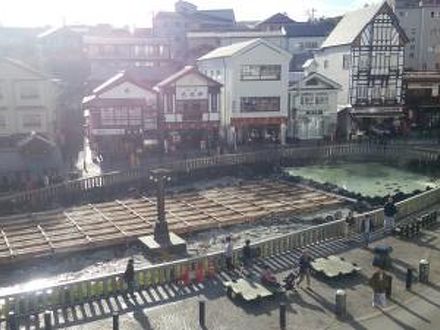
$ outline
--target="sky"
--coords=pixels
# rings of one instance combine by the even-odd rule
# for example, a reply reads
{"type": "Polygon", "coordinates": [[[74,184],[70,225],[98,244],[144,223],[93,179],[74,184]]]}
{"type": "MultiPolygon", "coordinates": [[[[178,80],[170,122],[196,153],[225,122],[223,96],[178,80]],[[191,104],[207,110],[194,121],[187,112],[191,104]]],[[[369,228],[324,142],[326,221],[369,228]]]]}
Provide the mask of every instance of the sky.
{"type": "MultiPolygon", "coordinates": [[[[0,26],[43,26],[47,25],[58,26],[64,24],[74,24],[78,23],[85,24],[109,23],[117,26],[123,26],[140,27],[151,26],[151,19],[153,14],[161,10],[172,11],[176,0],[0,0],[0,26]]],[[[380,0],[244,0],[192,0],[193,4],[197,5],[199,9],[210,9],[233,8],[237,20],[261,20],[277,12],[285,12],[292,18],[299,21],[307,19],[307,14],[313,7],[316,11],[316,17],[339,15],[348,10],[360,8],[367,3],[376,2],[380,0]]]]}

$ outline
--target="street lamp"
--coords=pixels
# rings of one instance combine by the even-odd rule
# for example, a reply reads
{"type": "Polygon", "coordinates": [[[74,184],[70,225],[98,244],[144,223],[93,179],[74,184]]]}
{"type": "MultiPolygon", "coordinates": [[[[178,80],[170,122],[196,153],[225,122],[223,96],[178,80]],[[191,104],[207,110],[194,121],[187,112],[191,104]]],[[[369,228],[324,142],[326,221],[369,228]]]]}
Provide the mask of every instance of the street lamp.
{"type": "Polygon", "coordinates": [[[149,177],[150,180],[156,184],[157,192],[157,218],[155,224],[154,233],[154,237],[155,241],[161,245],[170,245],[170,237],[168,228],[166,220],[165,207],[165,182],[171,181],[170,171],[166,169],[156,169],[151,171],[151,175],[149,177]]]}

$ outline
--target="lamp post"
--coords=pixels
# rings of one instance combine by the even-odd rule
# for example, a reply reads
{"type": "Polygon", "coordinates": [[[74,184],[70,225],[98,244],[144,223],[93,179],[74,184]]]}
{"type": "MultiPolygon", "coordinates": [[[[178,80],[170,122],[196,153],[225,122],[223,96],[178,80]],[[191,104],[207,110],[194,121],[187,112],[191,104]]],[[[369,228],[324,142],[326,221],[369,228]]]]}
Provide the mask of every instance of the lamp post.
{"type": "Polygon", "coordinates": [[[165,209],[165,182],[169,182],[171,180],[170,171],[166,169],[156,169],[151,171],[151,176],[148,178],[156,184],[157,192],[157,219],[155,223],[154,234],[154,238],[156,242],[162,245],[166,245],[170,244],[170,237],[168,228],[166,220],[165,209]]]}

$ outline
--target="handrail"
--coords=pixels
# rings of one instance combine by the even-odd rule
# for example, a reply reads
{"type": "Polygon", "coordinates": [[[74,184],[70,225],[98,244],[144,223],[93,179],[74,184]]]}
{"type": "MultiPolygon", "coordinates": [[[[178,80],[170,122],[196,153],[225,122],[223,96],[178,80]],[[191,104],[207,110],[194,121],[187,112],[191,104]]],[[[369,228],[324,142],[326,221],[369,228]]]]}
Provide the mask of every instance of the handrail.
{"type": "MultiPolygon", "coordinates": [[[[400,157],[411,157],[435,160],[440,156],[440,150],[435,150],[416,147],[409,148],[405,145],[389,145],[385,146],[369,143],[346,143],[342,144],[315,146],[289,146],[259,151],[251,151],[242,153],[218,155],[207,157],[202,157],[164,163],[162,166],[178,172],[184,172],[211,167],[254,163],[260,161],[273,162],[286,158],[309,159],[360,154],[375,154],[390,157],[396,155],[400,157]]],[[[57,196],[72,195],[90,192],[94,189],[103,189],[125,183],[137,181],[141,178],[146,177],[149,170],[156,168],[158,164],[151,164],[146,167],[108,173],[98,176],[68,181],[45,187],[17,193],[0,197],[0,204],[14,201],[18,204],[34,201],[41,202],[53,201],[57,196]]]]}
{"type": "MultiPolygon", "coordinates": [[[[109,274],[83,280],[68,281],[54,285],[42,286],[33,290],[12,290],[6,294],[0,295],[0,316],[5,316],[10,310],[14,310],[16,314],[34,312],[50,308],[88,301],[94,298],[109,296],[120,293],[124,290],[123,277],[119,271],[109,274]]],[[[333,239],[341,238],[344,233],[345,220],[339,220],[323,224],[254,242],[251,246],[258,252],[260,257],[265,257],[333,239]]],[[[212,266],[217,270],[224,269],[224,262],[222,252],[218,251],[204,255],[143,267],[136,270],[137,281],[142,288],[179,280],[185,272],[200,268],[207,273],[212,266]]],[[[412,216],[440,203],[440,188],[431,190],[397,203],[398,213],[398,218],[401,219],[412,216]]],[[[383,209],[377,209],[357,216],[356,215],[357,231],[360,230],[360,221],[367,213],[371,215],[375,225],[383,226],[383,209]]],[[[235,259],[240,255],[242,247],[238,247],[233,250],[235,259]]]]}

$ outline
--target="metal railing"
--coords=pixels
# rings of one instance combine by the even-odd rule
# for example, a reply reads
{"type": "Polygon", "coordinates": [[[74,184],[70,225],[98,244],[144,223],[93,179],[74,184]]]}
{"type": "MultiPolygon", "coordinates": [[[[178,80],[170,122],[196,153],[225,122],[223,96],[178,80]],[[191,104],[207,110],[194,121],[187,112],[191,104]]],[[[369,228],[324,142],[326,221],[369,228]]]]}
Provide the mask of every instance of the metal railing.
{"type": "MultiPolygon", "coordinates": [[[[78,304],[123,293],[125,289],[123,278],[123,274],[119,272],[83,280],[72,281],[54,285],[44,286],[30,290],[16,290],[0,296],[0,317],[6,317],[11,310],[17,315],[26,315],[50,309],[78,304]]],[[[156,285],[160,285],[181,280],[185,274],[201,271],[205,274],[216,273],[225,268],[222,251],[209,254],[145,267],[136,270],[136,280],[141,290],[156,285]]],[[[259,241],[251,245],[256,252],[257,256],[263,258],[305,247],[313,244],[317,244],[343,237],[346,223],[343,219],[333,222],[315,226],[302,230],[259,241]]],[[[440,189],[434,189],[397,203],[398,219],[402,219],[416,215],[440,203],[440,189]]],[[[378,209],[367,213],[370,213],[377,228],[383,225],[383,209],[378,209]]],[[[360,221],[366,214],[356,215],[357,230],[360,231],[360,221]]],[[[234,259],[236,260],[240,257],[242,248],[238,247],[234,251],[234,259]]]]}
{"type": "MultiPolygon", "coordinates": [[[[391,145],[387,146],[367,143],[355,144],[346,144],[299,147],[291,146],[260,151],[202,157],[165,163],[161,166],[176,172],[188,172],[215,167],[220,167],[261,163],[269,163],[278,164],[282,161],[292,159],[300,161],[306,161],[330,159],[336,159],[342,157],[359,156],[371,158],[373,157],[397,159],[414,159],[430,161],[439,160],[440,150],[430,150],[399,145],[391,145]]],[[[36,189],[0,197],[0,209],[7,215],[9,209],[15,205],[20,207],[20,209],[37,210],[51,203],[58,203],[62,205],[69,205],[81,200],[92,199],[115,191],[122,187],[132,184],[136,186],[145,185],[149,171],[159,166],[152,166],[105,174],[99,176],[65,182],[40,189],[36,189]]]]}

